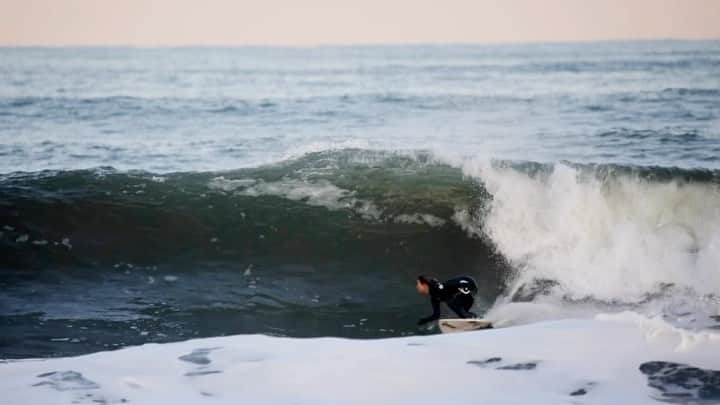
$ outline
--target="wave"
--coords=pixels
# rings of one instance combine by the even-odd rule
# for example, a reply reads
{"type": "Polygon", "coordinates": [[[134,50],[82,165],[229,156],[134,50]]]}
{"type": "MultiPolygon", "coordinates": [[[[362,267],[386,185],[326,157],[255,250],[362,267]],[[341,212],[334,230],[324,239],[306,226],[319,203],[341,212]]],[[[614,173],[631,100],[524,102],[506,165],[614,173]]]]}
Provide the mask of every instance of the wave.
{"type": "MultiPolygon", "coordinates": [[[[229,171],[156,174],[145,172],[120,172],[110,168],[10,174],[0,180],[1,253],[8,269],[19,271],[60,268],[90,269],[96,273],[109,272],[126,265],[187,271],[223,263],[227,270],[241,273],[255,264],[272,268],[273,277],[296,276],[297,266],[323,267],[318,277],[328,282],[318,292],[329,296],[346,281],[381,283],[388,289],[403,289],[416,273],[436,273],[440,278],[468,272],[479,280],[485,303],[529,301],[591,302],[620,306],[642,306],[653,302],[653,309],[670,316],[692,307],[692,313],[717,311],[720,279],[716,266],[720,258],[720,174],[715,171],[670,168],[523,162],[451,161],[422,152],[406,154],[351,149],[316,152],[268,166],[229,171]]],[[[275,290],[266,293],[274,300],[288,300],[275,290]]]]}

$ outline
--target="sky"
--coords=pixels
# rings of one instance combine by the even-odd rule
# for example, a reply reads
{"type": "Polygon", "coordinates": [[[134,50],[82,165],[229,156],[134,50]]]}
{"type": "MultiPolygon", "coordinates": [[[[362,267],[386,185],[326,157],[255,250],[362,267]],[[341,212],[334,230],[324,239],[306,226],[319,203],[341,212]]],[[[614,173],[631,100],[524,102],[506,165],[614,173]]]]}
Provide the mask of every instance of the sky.
{"type": "Polygon", "coordinates": [[[651,39],[720,39],[720,0],[352,0],[101,0],[0,0],[0,45],[129,45],[142,46],[183,45],[300,45],[444,43],[492,43],[651,39]]]}

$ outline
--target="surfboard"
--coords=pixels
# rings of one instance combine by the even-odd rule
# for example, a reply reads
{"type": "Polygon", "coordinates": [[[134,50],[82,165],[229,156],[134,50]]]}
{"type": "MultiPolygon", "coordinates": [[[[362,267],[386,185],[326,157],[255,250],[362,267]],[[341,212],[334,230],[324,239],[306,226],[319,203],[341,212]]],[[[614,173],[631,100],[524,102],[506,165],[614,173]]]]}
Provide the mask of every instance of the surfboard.
{"type": "Polygon", "coordinates": [[[493,328],[492,323],[489,321],[482,319],[466,319],[459,318],[455,319],[440,319],[438,324],[442,333],[452,333],[493,328]]]}

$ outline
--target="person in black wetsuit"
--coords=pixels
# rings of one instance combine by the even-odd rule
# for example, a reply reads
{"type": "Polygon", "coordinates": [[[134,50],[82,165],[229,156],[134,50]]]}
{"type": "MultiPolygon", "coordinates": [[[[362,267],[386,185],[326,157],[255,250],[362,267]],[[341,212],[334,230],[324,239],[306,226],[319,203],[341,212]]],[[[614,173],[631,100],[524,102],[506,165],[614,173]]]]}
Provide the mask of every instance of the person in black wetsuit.
{"type": "Polygon", "coordinates": [[[474,280],[468,276],[464,276],[451,279],[444,282],[440,282],[435,278],[421,275],[417,279],[416,284],[416,288],[419,293],[430,295],[433,311],[432,315],[420,319],[417,324],[421,325],[436,320],[440,318],[440,303],[444,302],[461,318],[476,318],[476,314],[469,311],[474,302],[474,296],[477,292],[477,286],[474,280]]]}

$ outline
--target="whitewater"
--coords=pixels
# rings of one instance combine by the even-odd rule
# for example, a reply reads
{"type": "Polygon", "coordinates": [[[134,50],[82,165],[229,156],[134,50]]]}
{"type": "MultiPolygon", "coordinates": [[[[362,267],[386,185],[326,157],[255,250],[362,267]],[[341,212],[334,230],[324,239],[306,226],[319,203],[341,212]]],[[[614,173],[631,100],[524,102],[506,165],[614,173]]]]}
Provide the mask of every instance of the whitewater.
{"type": "Polygon", "coordinates": [[[6,403],[388,403],[720,403],[720,48],[718,41],[642,41],[576,44],[282,48],[1,48],[0,113],[0,389],[6,403]],[[474,310],[493,322],[496,329],[449,335],[414,323],[431,308],[412,288],[418,273],[445,278],[469,274],[480,284],[474,310]]]}
{"type": "Polygon", "coordinates": [[[699,403],[717,403],[717,372],[700,367],[716,367],[720,338],[716,333],[690,333],[676,329],[661,321],[645,319],[630,312],[587,321],[567,320],[462,334],[376,340],[346,340],[334,338],[296,339],[255,335],[214,338],[159,345],[148,345],[73,358],[13,362],[0,368],[4,397],[12,403],[166,403],[189,404],[201,402],[232,403],[435,403],[449,400],[460,403],[653,403],[657,400],[699,403]]]}

